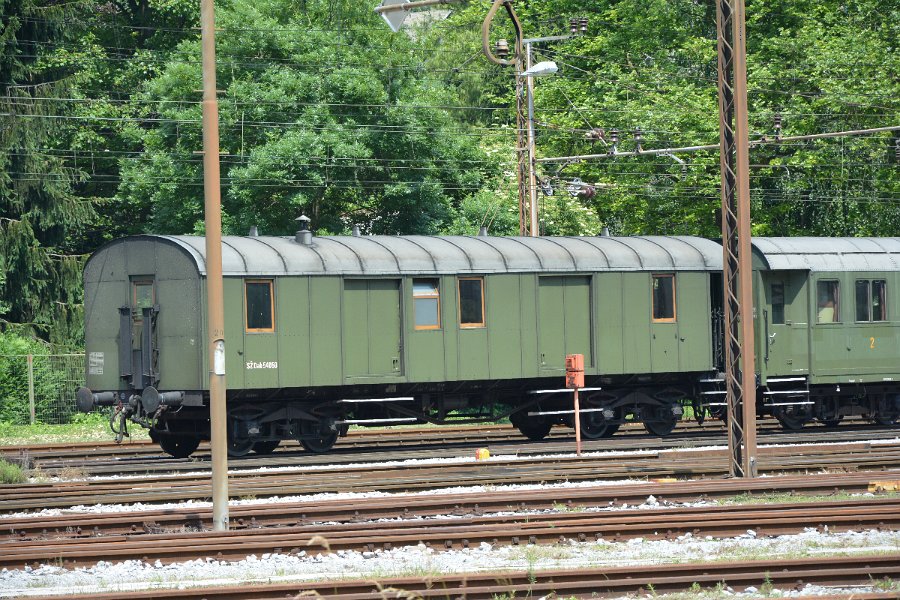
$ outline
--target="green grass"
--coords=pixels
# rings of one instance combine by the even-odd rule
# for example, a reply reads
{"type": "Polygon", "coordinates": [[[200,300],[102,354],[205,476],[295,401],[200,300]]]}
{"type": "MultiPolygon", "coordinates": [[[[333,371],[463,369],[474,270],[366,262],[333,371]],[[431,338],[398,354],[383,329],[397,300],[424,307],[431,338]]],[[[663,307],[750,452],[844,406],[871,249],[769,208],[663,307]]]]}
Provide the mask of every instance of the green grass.
{"type": "MultiPolygon", "coordinates": [[[[114,434],[109,430],[108,417],[105,413],[75,414],[71,423],[60,425],[50,425],[38,423],[34,425],[13,425],[8,423],[0,422],[0,446],[17,446],[31,444],[57,444],[64,443],[110,441],[114,440],[114,434]]],[[[129,431],[133,439],[138,440],[148,439],[147,431],[136,424],[130,424],[129,431]]]]}
{"type": "Polygon", "coordinates": [[[15,484],[24,483],[27,478],[22,468],[17,465],[12,464],[0,459],[0,483],[5,484],[15,484]]]}
{"type": "Polygon", "coordinates": [[[785,493],[743,494],[717,500],[716,503],[720,505],[771,504],[843,501],[852,500],[857,501],[869,499],[880,499],[900,496],[900,492],[880,492],[875,496],[864,496],[858,493],[842,492],[828,495],[809,495],[785,493]]]}

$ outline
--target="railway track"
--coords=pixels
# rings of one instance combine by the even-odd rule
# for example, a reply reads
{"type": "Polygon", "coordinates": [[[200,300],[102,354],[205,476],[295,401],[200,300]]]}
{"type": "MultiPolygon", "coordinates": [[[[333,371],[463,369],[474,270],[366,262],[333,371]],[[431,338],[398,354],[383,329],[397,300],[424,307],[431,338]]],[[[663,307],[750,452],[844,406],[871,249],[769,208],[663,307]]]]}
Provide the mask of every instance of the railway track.
{"type": "MultiPolygon", "coordinates": [[[[527,442],[512,428],[503,425],[486,427],[422,428],[352,432],[350,436],[341,439],[333,452],[322,455],[306,453],[293,441],[269,456],[252,455],[229,459],[230,469],[307,465],[346,464],[424,458],[456,457],[478,447],[488,447],[495,454],[530,454],[571,453],[574,445],[571,429],[557,427],[549,438],[541,442],[527,442]]],[[[81,444],[71,446],[39,445],[20,448],[0,447],[0,457],[29,465],[50,476],[75,472],[83,476],[113,476],[158,473],[193,472],[209,468],[209,453],[203,448],[189,459],[175,459],[161,453],[158,446],[148,441],[121,444],[81,444]]],[[[675,434],[662,438],[647,435],[641,427],[626,427],[626,432],[604,440],[584,441],[585,451],[612,450],[627,451],[698,447],[726,443],[725,430],[717,424],[695,425],[684,424],[675,434]]],[[[828,430],[830,442],[848,442],[864,440],[889,440],[897,437],[898,429],[859,424],[828,430]]],[[[760,442],[770,444],[800,444],[821,442],[822,427],[799,432],[786,432],[774,426],[760,430],[760,442]]]]}
{"type": "Polygon", "coordinates": [[[16,569],[50,562],[68,568],[93,565],[100,561],[115,562],[138,559],[148,562],[170,563],[210,557],[220,560],[242,560],[248,555],[318,553],[342,550],[371,551],[418,545],[444,549],[472,548],[483,542],[508,545],[566,543],[570,540],[616,542],[637,537],[647,539],[673,539],[688,533],[697,536],[733,537],[751,530],[757,535],[784,535],[812,528],[832,532],[865,529],[894,530],[900,528],[900,498],[887,498],[818,503],[762,504],[757,505],[592,512],[557,512],[545,514],[490,515],[422,520],[416,518],[388,523],[374,522],[280,526],[221,532],[180,532],[134,535],[119,535],[51,540],[11,540],[0,543],[0,568],[16,569]]]}
{"type": "MultiPolygon", "coordinates": [[[[710,480],[592,486],[408,496],[403,498],[401,507],[396,497],[373,497],[356,499],[352,503],[327,500],[240,505],[230,507],[231,529],[250,529],[304,525],[326,522],[341,523],[433,517],[444,515],[467,517],[506,511],[576,511],[605,506],[635,505],[643,503],[652,496],[659,502],[681,503],[730,498],[740,494],[759,497],[768,495],[827,496],[838,492],[847,493],[867,492],[873,481],[871,474],[842,474],[829,475],[757,478],[752,480],[710,480]]],[[[50,539],[190,530],[199,531],[212,529],[212,509],[186,506],[174,508],[106,513],[68,513],[54,516],[42,515],[0,519],[0,543],[16,540],[50,539]]],[[[900,480],[900,470],[879,474],[879,479],[900,480]]]]}
{"type": "MultiPolygon", "coordinates": [[[[468,600],[494,600],[499,597],[579,597],[620,596],[625,594],[678,592],[690,589],[695,585],[710,590],[724,584],[736,590],[769,585],[777,589],[801,589],[808,584],[839,587],[868,586],[878,579],[896,579],[900,574],[900,557],[868,555],[835,558],[787,559],[739,562],[717,562],[697,564],[657,564],[649,568],[645,565],[531,572],[525,570],[444,575],[432,577],[385,578],[375,582],[371,580],[354,580],[276,584],[259,583],[226,587],[128,592],[121,591],[109,594],[69,595],[54,597],[72,600],[136,600],[178,598],[189,600],[241,600],[321,596],[336,600],[382,600],[386,598],[458,598],[468,600]]],[[[853,599],[897,597],[895,593],[851,594],[853,599]]]]}
{"type": "MultiPolygon", "coordinates": [[[[327,459],[364,452],[396,452],[406,448],[412,451],[418,448],[464,448],[482,445],[502,444],[545,451],[547,446],[559,445],[568,449],[574,439],[573,431],[565,427],[555,427],[547,439],[540,442],[527,442],[516,429],[508,425],[460,426],[354,430],[338,440],[333,451],[323,456],[327,459]]],[[[68,467],[79,467],[96,474],[102,474],[108,465],[119,465],[126,473],[129,468],[152,470],[155,463],[163,469],[178,470],[185,466],[209,460],[209,444],[204,442],[191,459],[174,459],[162,452],[158,445],[148,440],[127,440],[121,444],[111,442],[86,442],[59,444],[30,444],[26,446],[0,446],[0,458],[20,462],[24,459],[32,466],[48,472],[68,467]]],[[[720,421],[709,421],[702,425],[689,421],[680,423],[672,435],[662,438],[649,435],[641,425],[626,425],[613,437],[598,441],[585,440],[585,444],[606,448],[631,447],[638,445],[672,446],[688,444],[708,444],[723,440],[727,432],[720,421]]],[[[828,440],[841,441],[898,436],[897,429],[869,424],[860,419],[828,430],[828,440]]],[[[784,431],[775,421],[763,421],[760,427],[760,436],[774,443],[801,443],[805,440],[820,440],[824,427],[812,426],[798,432],[784,431]]],[[[276,460],[282,455],[322,460],[323,455],[309,455],[296,441],[284,441],[272,456],[251,455],[230,461],[236,463],[276,460]]]]}
{"type": "MultiPolygon", "coordinates": [[[[265,471],[235,471],[230,474],[229,493],[232,498],[278,496],[329,492],[368,491],[411,491],[467,485],[491,485],[663,477],[717,477],[727,473],[727,449],[708,448],[698,451],[680,450],[609,453],[579,457],[569,456],[512,458],[475,462],[418,462],[395,465],[371,464],[321,466],[313,469],[276,469],[265,471]]],[[[64,481],[0,487],[0,513],[101,503],[152,503],[204,499],[211,496],[210,481],[207,473],[160,477],[134,477],[96,481],[64,481]]],[[[759,473],[877,470],[891,469],[900,463],[900,443],[888,442],[876,445],[868,443],[759,447],[759,473]]]]}

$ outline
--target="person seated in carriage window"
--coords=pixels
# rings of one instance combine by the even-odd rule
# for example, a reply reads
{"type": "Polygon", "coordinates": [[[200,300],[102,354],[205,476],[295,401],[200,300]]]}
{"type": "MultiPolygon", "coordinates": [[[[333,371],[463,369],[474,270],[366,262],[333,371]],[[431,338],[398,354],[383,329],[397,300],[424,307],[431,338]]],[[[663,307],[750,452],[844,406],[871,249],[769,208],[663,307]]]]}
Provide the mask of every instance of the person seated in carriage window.
{"type": "Polygon", "coordinates": [[[820,281],[818,284],[818,304],[817,323],[829,323],[839,321],[838,302],[838,282],[834,281],[820,281]]]}

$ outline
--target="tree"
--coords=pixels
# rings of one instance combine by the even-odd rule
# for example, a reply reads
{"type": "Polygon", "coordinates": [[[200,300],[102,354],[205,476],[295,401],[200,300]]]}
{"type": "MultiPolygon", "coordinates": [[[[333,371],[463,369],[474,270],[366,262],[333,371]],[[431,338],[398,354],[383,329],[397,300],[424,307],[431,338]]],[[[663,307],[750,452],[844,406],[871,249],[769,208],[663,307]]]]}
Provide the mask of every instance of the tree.
{"type": "Polygon", "coordinates": [[[58,134],[62,127],[57,116],[65,110],[62,99],[71,87],[72,66],[47,49],[47,44],[65,39],[72,33],[66,21],[87,9],[89,2],[58,3],[47,0],[0,0],[4,51],[0,57],[0,186],[0,266],[7,276],[0,283],[0,324],[35,333],[54,342],[77,337],[80,326],[80,268],[82,257],[70,252],[73,238],[94,216],[93,206],[77,197],[72,189],[83,175],[54,152],[60,140],[58,134]]]}
{"type": "MultiPolygon", "coordinates": [[[[237,2],[217,8],[217,87],[223,90],[219,103],[223,193],[223,227],[226,233],[243,234],[254,224],[265,234],[290,234],[296,228],[295,217],[307,212],[317,230],[332,233],[348,232],[353,223],[372,233],[436,233],[452,218],[463,199],[477,191],[494,170],[478,146],[478,138],[438,107],[453,100],[442,81],[431,77],[420,57],[430,49],[417,47],[407,36],[392,34],[367,7],[355,2],[307,2],[302,8],[290,0],[265,0],[253,3],[237,2]]],[[[180,233],[202,232],[202,170],[197,151],[201,149],[199,41],[183,41],[164,69],[144,86],[139,97],[143,119],[153,118],[159,125],[131,127],[128,133],[143,148],[146,160],[121,163],[123,182],[118,193],[119,200],[144,215],[149,231],[180,233]]]]}

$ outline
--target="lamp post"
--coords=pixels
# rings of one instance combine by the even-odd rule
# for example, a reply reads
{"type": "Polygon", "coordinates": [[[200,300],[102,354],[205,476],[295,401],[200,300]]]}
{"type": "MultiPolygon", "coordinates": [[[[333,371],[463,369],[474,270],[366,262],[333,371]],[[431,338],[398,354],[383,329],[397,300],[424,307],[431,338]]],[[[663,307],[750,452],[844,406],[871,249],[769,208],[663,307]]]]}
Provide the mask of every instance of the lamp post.
{"type": "Polygon", "coordinates": [[[538,212],[536,173],[536,161],[534,118],[534,77],[551,75],[559,71],[556,62],[546,61],[532,65],[532,44],[534,40],[525,40],[525,69],[519,77],[525,77],[527,98],[527,140],[528,154],[529,232],[532,237],[540,236],[538,212]]]}
{"type": "MultiPolygon", "coordinates": [[[[518,198],[520,226],[520,235],[540,236],[538,216],[534,122],[533,77],[555,73],[559,69],[555,63],[547,61],[532,65],[532,44],[538,42],[564,40],[587,32],[587,18],[570,19],[571,35],[546,37],[523,40],[521,24],[513,6],[513,0],[494,0],[482,24],[482,40],[483,52],[490,62],[504,66],[514,66],[516,75],[516,143],[518,198]],[[505,39],[498,40],[495,47],[496,54],[492,51],[489,36],[492,20],[501,6],[506,10],[515,30],[515,42],[513,59],[508,59],[509,45],[505,39]]],[[[408,12],[415,8],[454,3],[459,0],[383,0],[375,10],[395,32],[399,30],[408,12]]]]}

